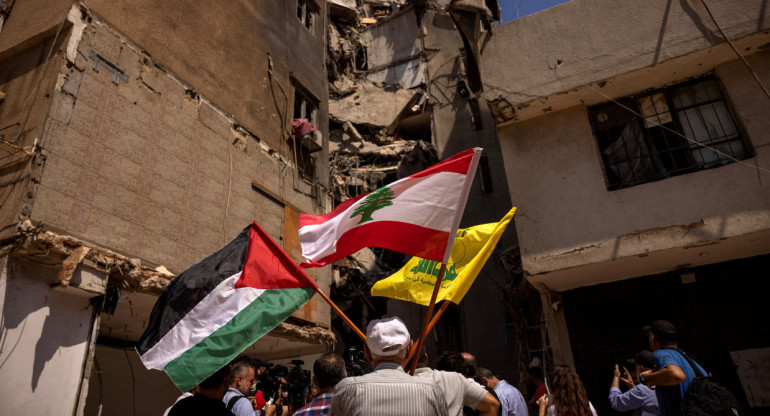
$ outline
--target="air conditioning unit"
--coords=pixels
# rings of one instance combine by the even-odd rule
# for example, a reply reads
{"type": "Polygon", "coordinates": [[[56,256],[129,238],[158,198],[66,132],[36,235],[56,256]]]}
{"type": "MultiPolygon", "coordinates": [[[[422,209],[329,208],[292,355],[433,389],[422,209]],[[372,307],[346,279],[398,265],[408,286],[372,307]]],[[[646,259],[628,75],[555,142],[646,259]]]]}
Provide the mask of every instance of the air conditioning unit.
{"type": "Polygon", "coordinates": [[[319,151],[323,149],[323,137],[320,131],[316,130],[312,132],[303,136],[301,141],[301,145],[307,149],[309,153],[313,153],[319,151]]]}

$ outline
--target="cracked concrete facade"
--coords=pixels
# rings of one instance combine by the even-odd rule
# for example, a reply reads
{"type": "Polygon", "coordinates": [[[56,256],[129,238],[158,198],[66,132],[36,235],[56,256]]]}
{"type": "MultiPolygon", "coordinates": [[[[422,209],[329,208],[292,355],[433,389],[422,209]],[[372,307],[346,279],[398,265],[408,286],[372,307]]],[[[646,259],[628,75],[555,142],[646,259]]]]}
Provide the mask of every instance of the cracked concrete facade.
{"type": "MultiPolygon", "coordinates": [[[[314,24],[299,21],[294,6],[283,4],[256,5],[249,2],[162,4],[150,1],[124,2],[38,0],[4,3],[0,33],[0,90],[7,96],[0,104],[0,251],[4,345],[19,346],[1,349],[3,379],[21,387],[0,397],[5,411],[24,408],[41,414],[96,414],[100,405],[106,414],[159,414],[180,394],[162,373],[145,371],[131,348],[142,333],[157,295],[172,277],[222,246],[255,219],[297,261],[301,260],[295,222],[300,212],[325,213],[330,205],[326,162],[328,137],[327,84],[324,71],[325,3],[318,0],[314,24]],[[314,106],[305,114],[314,117],[322,150],[309,150],[289,139],[296,98],[300,94],[314,106]],[[126,397],[123,387],[128,373],[133,374],[137,397],[126,397]]],[[[329,328],[330,309],[315,298],[283,324],[246,350],[245,354],[280,363],[299,357],[310,363],[336,341],[329,328]]],[[[332,272],[314,269],[308,274],[327,292],[332,272]]]]}
{"type": "Polygon", "coordinates": [[[515,220],[524,274],[540,292],[554,362],[575,365],[599,414],[611,411],[599,392],[606,391],[606,375],[614,357],[627,356],[645,345],[640,328],[656,319],[669,319],[680,331],[680,345],[720,370],[745,407],[761,413],[766,395],[752,394],[750,374],[758,368],[736,358],[746,354],[768,355],[770,334],[767,310],[763,298],[745,289],[763,285],[770,265],[770,194],[768,187],[770,128],[766,114],[770,109],[770,100],[754,76],[765,86],[770,85],[770,14],[763,0],[644,1],[575,0],[499,26],[483,50],[484,96],[499,128],[500,144],[512,199],[519,208],[515,220]],[[634,140],[650,137],[648,152],[628,150],[632,173],[641,175],[645,154],[673,158],[674,152],[655,137],[666,137],[682,143],[683,155],[694,159],[709,152],[698,144],[719,147],[720,137],[738,137],[742,144],[727,150],[733,157],[713,164],[691,162],[679,171],[666,167],[665,174],[617,187],[614,178],[621,175],[609,147],[623,142],[625,128],[635,123],[642,127],[634,140]],[[686,109],[675,100],[705,84],[716,85],[709,101],[692,101],[686,109]],[[649,124],[644,104],[651,97],[666,97],[666,115],[649,124]],[[730,119],[709,113],[718,106],[730,119]],[[707,135],[692,128],[699,123],[706,125],[707,135]],[[737,126],[734,133],[727,133],[728,122],[737,126]],[[745,65],[724,36],[747,61],[745,65]]]}

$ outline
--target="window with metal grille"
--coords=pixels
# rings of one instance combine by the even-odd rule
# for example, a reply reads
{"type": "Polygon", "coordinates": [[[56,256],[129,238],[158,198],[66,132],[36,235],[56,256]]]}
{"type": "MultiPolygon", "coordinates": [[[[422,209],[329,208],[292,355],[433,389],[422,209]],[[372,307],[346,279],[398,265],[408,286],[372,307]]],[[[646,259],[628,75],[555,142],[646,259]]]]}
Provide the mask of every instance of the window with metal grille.
{"type": "Polygon", "coordinates": [[[754,156],[748,143],[742,138],[739,127],[733,117],[716,78],[711,75],[706,77],[638,95],[599,105],[589,108],[589,117],[604,165],[607,188],[611,190],[625,188],[674,176],[716,167],[754,156]]]}

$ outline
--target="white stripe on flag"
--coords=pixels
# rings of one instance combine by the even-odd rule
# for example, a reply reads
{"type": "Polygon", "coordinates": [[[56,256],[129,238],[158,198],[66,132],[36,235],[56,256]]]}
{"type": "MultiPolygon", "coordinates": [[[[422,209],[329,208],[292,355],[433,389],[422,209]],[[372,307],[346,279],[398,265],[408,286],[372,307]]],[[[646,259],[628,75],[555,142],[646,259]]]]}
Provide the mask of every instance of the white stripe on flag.
{"type": "Polygon", "coordinates": [[[247,287],[235,289],[234,285],[242,273],[238,272],[224,280],[205,297],[163,337],[140,358],[147,369],[162,369],[170,362],[226,324],[237,314],[261,295],[266,290],[247,287]]]}
{"type": "MultiPolygon", "coordinates": [[[[413,224],[426,228],[447,232],[451,231],[456,210],[462,195],[462,187],[468,175],[449,172],[439,172],[426,177],[405,178],[388,185],[396,195],[391,201],[393,205],[385,207],[376,211],[374,221],[393,221],[413,224]]],[[[352,205],[345,211],[325,223],[303,226],[299,231],[304,256],[309,259],[321,259],[336,252],[336,243],[344,233],[357,226],[360,216],[356,215],[351,218],[352,213],[365,199],[365,198],[352,205]]]]}

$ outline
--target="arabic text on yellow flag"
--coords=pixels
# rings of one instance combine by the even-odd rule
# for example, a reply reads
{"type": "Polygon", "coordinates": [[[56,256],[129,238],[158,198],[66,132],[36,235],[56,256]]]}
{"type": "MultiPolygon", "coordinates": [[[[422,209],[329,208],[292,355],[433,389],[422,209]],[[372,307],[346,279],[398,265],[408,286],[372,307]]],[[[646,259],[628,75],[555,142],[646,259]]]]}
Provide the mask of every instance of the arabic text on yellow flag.
{"type": "MultiPolygon", "coordinates": [[[[503,218],[500,222],[485,224],[458,230],[437,298],[436,302],[443,300],[448,300],[458,304],[470,287],[481,270],[497,244],[506,227],[511,220],[516,210],[515,206],[503,218]]],[[[404,267],[392,275],[375,283],[371,290],[371,296],[381,296],[403,300],[424,305],[429,305],[435,283],[441,266],[440,262],[413,257],[404,267]]]]}

